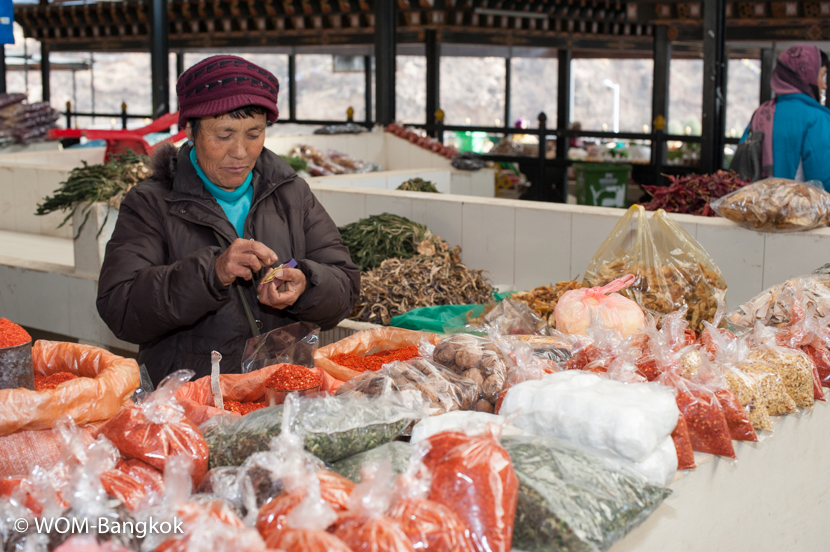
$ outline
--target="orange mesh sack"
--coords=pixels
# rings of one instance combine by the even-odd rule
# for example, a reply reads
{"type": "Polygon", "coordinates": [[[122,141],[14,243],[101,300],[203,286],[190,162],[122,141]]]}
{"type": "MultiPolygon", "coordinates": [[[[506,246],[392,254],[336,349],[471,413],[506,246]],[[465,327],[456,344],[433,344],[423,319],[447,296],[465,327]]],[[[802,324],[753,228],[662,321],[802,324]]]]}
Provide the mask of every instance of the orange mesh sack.
{"type": "Polygon", "coordinates": [[[67,414],[78,425],[107,420],[116,414],[140,385],[139,367],[134,360],[117,356],[103,349],[85,345],[40,340],[34,344],[32,352],[35,376],[48,376],[57,372],[69,372],[79,377],[63,383],[53,389],[39,392],[21,388],[0,390],[0,436],[5,436],[20,430],[39,430],[55,428],[57,418],[67,414]]]}
{"type": "MultiPolygon", "coordinates": [[[[252,402],[261,402],[265,400],[265,381],[285,364],[277,364],[244,374],[223,374],[219,376],[223,400],[245,403],[252,402]]],[[[177,391],[176,398],[183,408],[188,419],[196,425],[200,425],[209,419],[219,414],[238,414],[215,408],[210,376],[206,376],[195,381],[186,383],[177,391]]],[[[321,374],[322,382],[321,390],[332,394],[342,383],[331,376],[320,368],[311,368],[312,372],[321,374]]]]}
{"type": "Polygon", "coordinates": [[[321,368],[337,380],[348,381],[360,375],[360,372],[338,364],[332,360],[336,355],[345,354],[364,356],[399,348],[412,346],[417,347],[421,344],[421,340],[425,338],[434,345],[441,341],[438,335],[391,327],[380,327],[360,331],[342,340],[318,349],[314,353],[315,365],[321,368]]]}
{"type": "MultiPolygon", "coordinates": [[[[23,430],[4,436],[0,437],[0,477],[21,476],[28,475],[34,466],[39,466],[47,470],[52,468],[60,459],[63,450],[66,444],[58,429],[45,429],[43,430],[23,430]]],[[[79,428],[85,447],[92,444],[100,428],[106,422],[96,422],[79,428]]]]}

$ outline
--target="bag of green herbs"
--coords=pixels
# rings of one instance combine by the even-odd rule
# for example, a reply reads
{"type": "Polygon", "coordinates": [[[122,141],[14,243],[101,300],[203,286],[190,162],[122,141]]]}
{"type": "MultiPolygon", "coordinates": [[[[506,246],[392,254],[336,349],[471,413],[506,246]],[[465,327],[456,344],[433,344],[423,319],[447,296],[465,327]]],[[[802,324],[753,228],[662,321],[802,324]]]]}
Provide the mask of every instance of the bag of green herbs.
{"type": "Polygon", "coordinates": [[[520,484],[518,504],[513,535],[513,547],[529,552],[542,551],[594,552],[608,549],[646,519],[670,493],[669,489],[649,484],[642,475],[618,460],[608,459],[578,445],[551,437],[535,436],[503,437],[502,445],[509,453],[520,484]]]}
{"type": "MultiPolygon", "coordinates": [[[[292,429],[303,437],[305,449],[325,462],[330,463],[379,446],[395,439],[410,423],[427,416],[424,405],[410,397],[403,397],[392,394],[382,399],[374,399],[360,396],[338,397],[318,397],[301,400],[298,413],[292,429]]],[[[218,415],[205,422],[200,428],[209,445],[209,467],[242,465],[251,454],[269,450],[270,441],[280,433],[283,406],[261,408],[243,417],[218,415]]]]}
{"type": "Polygon", "coordinates": [[[380,446],[354,455],[332,464],[331,470],[356,483],[362,482],[361,469],[364,463],[378,463],[384,460],[388,460],[394,473],[399,474],[405,470],[416,446],[406,442],[398,441],[393,441],[380,446]]]}

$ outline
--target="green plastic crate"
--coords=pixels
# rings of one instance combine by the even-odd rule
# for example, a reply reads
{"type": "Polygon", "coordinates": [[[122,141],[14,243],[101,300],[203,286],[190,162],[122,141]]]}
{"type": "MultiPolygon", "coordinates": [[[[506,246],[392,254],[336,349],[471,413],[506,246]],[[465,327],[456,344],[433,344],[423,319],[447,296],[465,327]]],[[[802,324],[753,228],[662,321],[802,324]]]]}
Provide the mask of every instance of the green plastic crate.
{"type": "Polygon", "coordinates": [[[631,165],[614,163],[576,163],[574,166],[576,182],[576,195],[578,204],[585,205],[625,208],[626,204],[628,183],[632,169],[631,165]]]}

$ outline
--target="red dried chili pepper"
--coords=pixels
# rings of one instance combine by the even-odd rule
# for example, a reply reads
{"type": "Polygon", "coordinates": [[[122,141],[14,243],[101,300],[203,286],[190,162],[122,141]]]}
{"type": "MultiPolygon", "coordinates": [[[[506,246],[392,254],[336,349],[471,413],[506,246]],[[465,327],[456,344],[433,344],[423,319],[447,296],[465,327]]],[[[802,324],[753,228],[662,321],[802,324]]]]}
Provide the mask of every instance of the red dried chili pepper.
{"type": "Polygon", "coordinates": [[[642,203],[647,210],[654,211],[661,208],[668,212],[674,212],[705,216],[717,216],[709,205],[710,201],[719,198],[745,186],[749,182],[741,180],[736,173],[722,170],[710,175],[669,176],[670,182],[668,186],[641,186],[645,191],[654,197],[651,201],[642,203]]]}
{"type": "Polygon", "coordinates": [[[315,387],[320,386],[322,382],[322,378],[320,374],[312,371],[303,366],[295,365],[286,365],[275,371],[265,382],[265,387],[281,391],[289,391],[309,389],[315,387]]]}
{"type": "Polygon", "coordinates": [[[417,346],[408,346],[404,347],[383,351],[369,355],[361,356],[350,353],[342,353],[332,357],[331,361],[337,364],[358,372],[373,371],[379,370],[384,365],[396,361],[405,361],[420,356],[417,346]]]}
{"type": "Polygon", "coordinates": [[[230,400],[224,400],[223,403],[224,409],[229,412],[237,413],[243,416],[268,405],[264,403],[252,402],[241,402],[230,400]]]}
{"type": "Polygon", "coordinates": [[[5,348],[18,346],[30,342],[32,339],[30,335],[20,326],[4,318],[0,318],[0,349],[5,348]]]}
{"type": "Polygon", "coordinates": [[[65,382],[78,378],[79,377],[69,372],[57,372],[48,376],[39,376],[35,375],[34,378],[35,391],[43,391],[55,389],[59,385],[65,382]]]}
{"type": "Polygon", "coordinates": [[[680,413],[677,425],[671,435],[674,442],[678,460],[678,470],[694,469],[696,466],[688,428],[684,417],[680,413]]]}

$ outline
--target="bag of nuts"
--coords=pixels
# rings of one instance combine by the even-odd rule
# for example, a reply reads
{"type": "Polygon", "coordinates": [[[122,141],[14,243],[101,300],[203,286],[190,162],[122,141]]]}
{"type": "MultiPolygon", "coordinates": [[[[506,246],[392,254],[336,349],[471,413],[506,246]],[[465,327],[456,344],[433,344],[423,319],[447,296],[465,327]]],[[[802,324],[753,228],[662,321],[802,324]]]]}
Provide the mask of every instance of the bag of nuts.
{"type": "MultiPolygon", "coordinates": [[[[481,388],[481,397],[474,407],[476,411],[492,413],[506,380],[507,372],[507,365],[498,346],[488,339],[464,334],[456,334],[441,341],[435,346],[430,356],[434,362],[457,374],[474,381],[481,388]]],[[[428,357],[429,351],[422,351],[422,356],[428,357]]]]}

